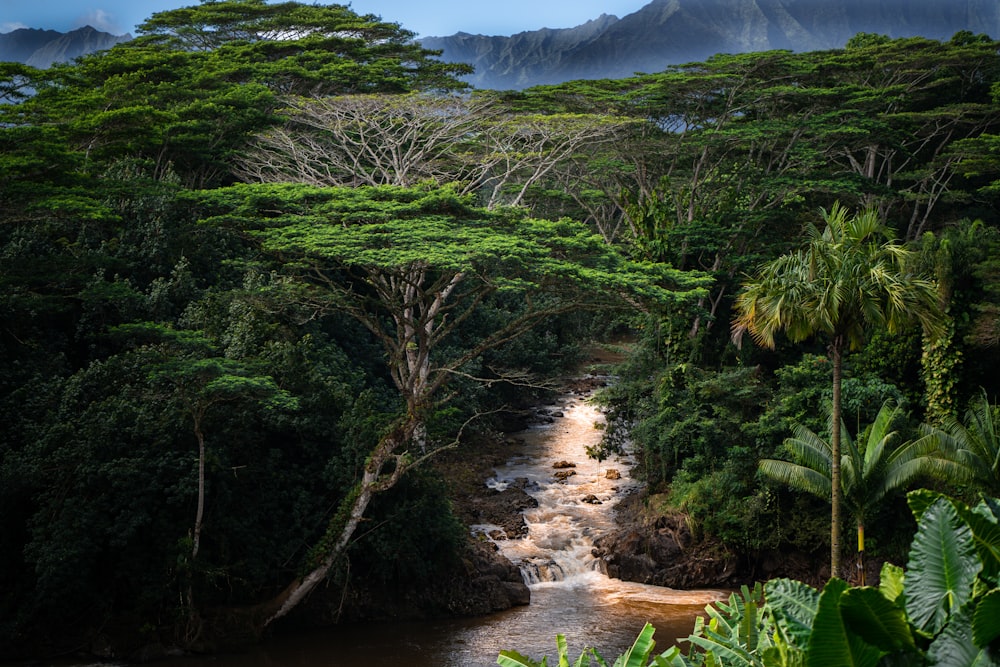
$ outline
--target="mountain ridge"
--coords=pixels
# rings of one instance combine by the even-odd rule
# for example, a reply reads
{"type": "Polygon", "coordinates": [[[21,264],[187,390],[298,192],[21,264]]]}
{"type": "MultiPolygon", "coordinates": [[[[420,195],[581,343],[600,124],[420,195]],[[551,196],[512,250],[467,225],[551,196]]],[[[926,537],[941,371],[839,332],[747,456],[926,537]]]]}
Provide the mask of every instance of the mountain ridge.
{"type": "Polygon", "coordinates": [[[944,40],[962,30],[994,36],[1000,33],[1000,4],[993,0],[826,0],[653,0],[635,12],[621,18],[606,15],[573,28],[526,31],[509,37],[460,34],[420,39],[423,47],[442,51],[442,59],[449,62],[469,62],[476,71],[464,80],[479,88],[515,89],[576,79],[621,78],[639,72],[656,72],[677,64],[702,61],[718,53],[737,53],[778,49],[808,51],[840,48],[857,33],[879,33],[893,38],[919,36],[944,40]]]}
{"type": "Polygon", "coordinates": [[[41,69],[45,69],[58,62],[68,62],[87,53],[108,49],[120,42],[131,40],[132,34],[116,35],[100,31],[88,25],[65,33],[59,31],[29,28],[22,28],[6,33],[0,33],[0,61],[20,62],[41,69]]]}
{"type": "MultiPolygon", "coordinates": [[[[916,36],[945,40],[961,30],[995,36],[1000,35],[1000,2],[993,0],[750,0],[654,0],[622,18],[606,13],[572,28],[541,28],[503,37],[460,32],[444,37],[427,37],[419,40],[424,48],[441,50],[443,61],[472,63],[476,71],[464,79],[477,88],[516,89],[577,79],[620,78],[639,72],[658,72],[672,65],[703,61],[716,54],[772,50],[808,51],[841,48],[857,33],[878,33],[894,38],[916,36]]],[[[114,35],[86,26],[69,32],[24,28],[0,34],[0,60],[22,62],[42,69],[132,39],[130,34],[114,35]]]]}

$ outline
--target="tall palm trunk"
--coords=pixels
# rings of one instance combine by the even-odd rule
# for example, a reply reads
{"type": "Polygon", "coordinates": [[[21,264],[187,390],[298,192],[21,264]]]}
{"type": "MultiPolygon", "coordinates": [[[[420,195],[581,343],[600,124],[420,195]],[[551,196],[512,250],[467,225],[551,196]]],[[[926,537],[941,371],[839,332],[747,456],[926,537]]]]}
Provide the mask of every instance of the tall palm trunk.
{"type": "Polygon", "coordinates": [[[841,501],[841,390],[843,349],[845,341],[843,335],[834,335],[831,345],[831,351],[833,370],[833,385],[831,439],[831,577],[840,576],[841,501]]]}

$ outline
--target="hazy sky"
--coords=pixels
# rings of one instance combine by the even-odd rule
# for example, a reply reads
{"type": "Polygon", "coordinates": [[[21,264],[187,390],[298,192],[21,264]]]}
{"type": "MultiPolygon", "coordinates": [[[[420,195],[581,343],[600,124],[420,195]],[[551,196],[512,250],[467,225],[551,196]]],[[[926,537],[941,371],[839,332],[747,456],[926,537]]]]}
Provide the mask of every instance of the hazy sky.
{"type": "MultiPolygon", "coordinates": [[[[357,13],[381,15],[384,20],[398,23],[422,36],[450,35],[460,31],[493,35],[507,35],[527,30],[573,27],[605,13],[621,17],[643,7],[650,0],[503,0],[499,2],[484,2],[480,0],[354,0],[348,3],[357,13]]],[[[0,0],[0,33],[26,27],[66,31],[89,24],[98,29],[116,34],[133,33],[136,25],[158,11],[197,4],[199,0],[0,0]]],[[[312,4],[314,0],[305,0],[306,4],[312,4]]]]}

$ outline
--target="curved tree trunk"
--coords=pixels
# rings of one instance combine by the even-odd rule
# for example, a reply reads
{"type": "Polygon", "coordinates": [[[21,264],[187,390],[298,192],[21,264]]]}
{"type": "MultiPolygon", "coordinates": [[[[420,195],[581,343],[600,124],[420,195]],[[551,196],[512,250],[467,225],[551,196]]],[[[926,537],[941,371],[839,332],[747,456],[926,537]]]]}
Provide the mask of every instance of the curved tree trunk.
{"type": "Polygon", "coordinates": [[[193,562],[197,558],[200,548],[200,537],[203,523],[205,500],[205,478],[206,456],[206,448],[204,436],[201,427],[201,420],[199,415],[195,415],[194,432],[198,443],[199,451],[198,488],[197,507],[192,539],[192,547],[191,558],[193,562]]]}
{"type": "Polygon", "coordinates": [[[263,618],[262,626],[265,628],[276,620],[286,615],[307,597],[318,584],[324,581],[335,563],[345,550],[376,491],[378,472],[366,468],[361,481],[355,488],[357,493],[347,499],[350,503],[346,519],[328,553],[312,570],[302,577],[294,581],[268,605],[274,609],[263,618]]]}
{"type": "Polygon", "coordinates": [[[831,351],[833,371],[833,391],[831,417],[831,567],[831,577],[840,577],[840,569],[841,501],[841,397],[842,363],[844,340],[842,336],[836,335],[831,345],[831,351]]]}
{"type": "Polygon", "coordinates": [[[380,441],[367,460],[361,479],[344,499],[331,519],[323,542],[324,546],[307,573],[291,582],[286,588],[269,600],[249,608],[214,611],[216,639],[222,645],[245,643],[255,638],[260,638],[272,623],[290,613],[326,578],[336,563],[343,555],[374,496],[393,487],[408,467],[400,460],[401,450],[412,441],[415,431],[422,427],[422,421],[411,414],[380,441]],[[395,464],[389,471],[385,470],[390,462],[395,464]]]}

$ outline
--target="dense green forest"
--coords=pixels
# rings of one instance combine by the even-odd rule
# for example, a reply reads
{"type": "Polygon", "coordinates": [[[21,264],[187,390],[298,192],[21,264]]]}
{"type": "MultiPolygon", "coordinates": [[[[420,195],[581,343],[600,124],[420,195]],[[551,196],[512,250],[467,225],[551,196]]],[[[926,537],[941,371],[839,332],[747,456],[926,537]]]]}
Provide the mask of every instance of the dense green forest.
{"type": "Polygon", "coordinates": [[[866,536],[869,563],[904,562],[917,527],[904,498],[907,489],[927,485],[973,504],[979,493],[1000,494],[996,399],[1000,375],[1000,43],[963,32],[946,42],[859,34],[840,51],[727,55],[621,80],[581,81],[514,92],[470,91],[457,79],[468,68],[438,61],[404,27],[336,5],[220,0],[153,15],[127,44],[46,70],[0,62],[0,424],[0,655],[83,646],[106,626],[179,644],[201,642],[210,610],[229,609],[252,636],[293,610],[317,585],[344,586],[346,574],[420,585],[461,552],[466,538],[447,501],[448,471],[422,465],[440,451],[498,431],[506,416],[543,392],[544,380],[572,371],[587,341],[628,339],[630,353],[603,397],[610,418],[604,448],[634,447],[647,488],[726,548],[749,560],[780,549],[807,550],[848,578],[866,536]],[[845,529],[831,531],[831,493],[843,507],[845,529]],[[833,285],[823,296],[796,287],[833,285]]]}

